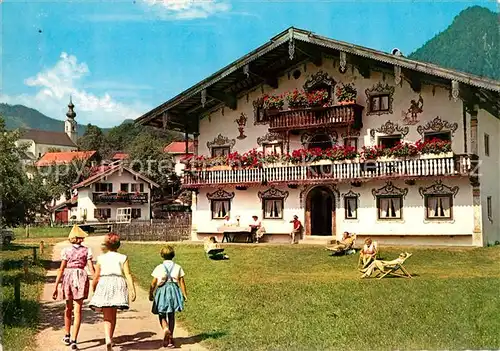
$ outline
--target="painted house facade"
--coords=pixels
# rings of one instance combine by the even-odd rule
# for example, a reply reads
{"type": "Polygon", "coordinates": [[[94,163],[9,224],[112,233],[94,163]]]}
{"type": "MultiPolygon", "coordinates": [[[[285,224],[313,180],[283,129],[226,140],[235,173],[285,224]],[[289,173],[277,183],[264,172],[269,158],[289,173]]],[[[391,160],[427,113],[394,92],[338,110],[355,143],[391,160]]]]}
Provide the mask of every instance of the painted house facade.
{"type": "Polygon", "coordinates": [[[407,59],[397,50],[385,53],[322,37],[306,31],[290,28],[259,48],[139,118],[136,123],[180,130],[194,137],[194,157],[183,172],[183,187],[192,190],[193,198],[192,236],[194,240],[216,233],[225,215],[240,216],[242,223],[249,223],[252,215],[259,215],[269,240],[288,240],[293,215],[297,215],[306,228],[302,240],[340,238],[343,231],[355,232],[361,239],[369,236],[383,243],[480,246],[500,240],[500,183],[497,178],[500,171],[500,124],[498,112],[500,107],[500,82],[407,59]]]}
{"type": "Polygon", "coordinates": [[[103,167],[102,171],[97,173],[80,183],[74,186],[78,197],[78,205],[71,215],[75,215],[77,221],[94,222],[101,221],[115,221],[118,208],[131,208],[131,216],[132,220],[151,220],[151,193],[153,187],[159,187],[156,183],[136,172],[119,164],[108,167],[103,167]]]}

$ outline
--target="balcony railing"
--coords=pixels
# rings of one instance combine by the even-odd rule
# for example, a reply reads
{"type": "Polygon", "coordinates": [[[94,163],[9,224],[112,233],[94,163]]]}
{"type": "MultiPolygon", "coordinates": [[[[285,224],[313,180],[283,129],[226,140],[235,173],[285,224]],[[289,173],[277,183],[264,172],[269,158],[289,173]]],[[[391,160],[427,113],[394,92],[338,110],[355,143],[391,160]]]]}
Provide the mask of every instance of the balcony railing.
{"type": "Polygon", "coordinates": [[[93,203],[120,203],[137,204],[141,204],[148,203],[149,198],[148,193],[93,193],[93,203]]]}
{"type": "Polygon", "coordinates": [[[353,125],[357,128],[361,128],[362,111],[364,107],[356,104],[343,105],[328,107],[307,108],[286,110],[277,112],[269,116],[269,129],[274,131],[292,129],[303,129],[314,128],[322,126],[338,126],[353,125]]]}
{"type": "Polygon", "coordinates": [[[183,179],[183,187],[187,188],[223,184],[241,185],[286,183],[290,184],[332,182],[349,182],[376,179],[404,178],[411,179],[421,177],[444,176],[470,176],[471,168],[471,161],[468,155],[456,155],[447,157],[427,158],[391,159],[364,161],[355,160],[347,161],[321,161],[314,163],[297,165],[293,164],[274,164],[260,168],[216,170],[197,170],[185,171],[183,179]]]}

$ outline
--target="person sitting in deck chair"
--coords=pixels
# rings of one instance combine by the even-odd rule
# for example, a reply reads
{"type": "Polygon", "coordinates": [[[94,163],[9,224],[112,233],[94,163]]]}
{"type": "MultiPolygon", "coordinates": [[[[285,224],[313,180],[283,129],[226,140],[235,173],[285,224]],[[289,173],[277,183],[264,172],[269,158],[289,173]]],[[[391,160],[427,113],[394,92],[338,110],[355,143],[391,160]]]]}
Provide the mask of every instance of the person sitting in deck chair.
{"type": "Polygon", "coordinates": [[[391,261],[375,260],[367,267],[361,270],[362,274],[361,278],[366,278],[371,276],[372,274],[380,272],[384,273],[388,269],[392,268],[396,265],[402,264],[407,258],[412,255],[408,253],[401,253],[398,258],[391,261]]]}
{"type": "Polygon", "coordinates": [[[355,237],[355,236],[346,231],[345,231],[343,235],[343,237],[341,241],[336,241],[336,243],[331,245],[326,246],[326,250],[331,251],[332,251],[333,256],[334,254],[343,253],[341,252],[347,253],[352,247],[354,243],[355,237]]]}
{"type": "Polygon", "coordinates": [[[373,260],[375,260],[377,253],[377,249],[376,245],[372,240],[370,237],[365,240],[365,244],[360,252],[360,261],[362,261],[362,268],[366,268],[371,262],[373,260]]]}
{"type": "Polygon", "coordinates": [[[220,260],[229,259],[228,255],[224,254],[224,249],[220,247],[220,244],[219,244],[214,236],[212,236],[206,241],[204,245],[204,249],[209,258],[213,259],[214,260],[220,260]]]}

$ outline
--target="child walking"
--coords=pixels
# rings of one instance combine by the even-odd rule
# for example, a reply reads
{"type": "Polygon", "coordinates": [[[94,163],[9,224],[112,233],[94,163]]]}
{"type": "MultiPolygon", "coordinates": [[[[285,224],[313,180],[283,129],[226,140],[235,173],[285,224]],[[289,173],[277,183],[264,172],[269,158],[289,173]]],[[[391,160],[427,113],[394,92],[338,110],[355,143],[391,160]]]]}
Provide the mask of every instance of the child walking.
{"type": "Polygon", "coordinates": [[[153,302],[152,313],[158,315],[161,326],[163,330],[163,347],[175,348],[173,336],[175,325],[175,312],[181,312],[184,308],[184,302],[187,301],[187,296],[184,278],[184,272],[181,266],[171,261],[175,256],[175,252],[172,246],[167,246],[161,249],[160,255],[164,261],[153,270],[152,274],[153,278],[150,289],[149,296],[149,300],[153,302]]]}
{"type": "Polygon", "coordinates": [[[93,285],[94,294],[89,304],[90,308],[94,310],[103,312],[105,340],[106,350],[112,350],[114,332],[116,325],[117,309],[126,310],[129,308],[129,291],[131,302],[135,301],[136,295],[134,284],[130,269],[128,257],[117,252],[120,245],[120,239],[117,234],[111,233],[105,236],[102,249],[104,253],[98,257],[94,276],[93,285]]]}
{"type": "Polygon", "coordinates": [[[77,340],[81,323],[83,301],[88,298],[89,290],[89,279],[85,267],[88,265],[91,274],[94,274],[94,266],[92,260],[92,253],[91,249],[82,245],[82,243],[87,235],[82,229],[75,225],[72,229],[68,237],[72,245],[62,250],[61,255],[61,265],[57,275],[54,292],[53,293],[53,299],[56,300],[58,296],[58,287],[62,280],[62,289],[63,297],[66,301],[65,314],[65,335],[62,341],[73,350],[77,350],[77,340]],[[74,320],[72,333],[70,333],[71,325],[74,310],[74,320]]]}

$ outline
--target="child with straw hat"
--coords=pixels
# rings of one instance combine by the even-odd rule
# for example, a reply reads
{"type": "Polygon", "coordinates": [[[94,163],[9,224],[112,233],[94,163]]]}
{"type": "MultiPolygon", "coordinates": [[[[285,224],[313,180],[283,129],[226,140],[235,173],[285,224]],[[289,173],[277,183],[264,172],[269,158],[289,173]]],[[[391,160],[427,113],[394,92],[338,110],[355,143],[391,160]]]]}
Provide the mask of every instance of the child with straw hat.
{"type": "Polygon", "coordinates": [[[92,260],[92,253],[91,249],[82,245],[83,239],[89,235],[76,225],[74,225],[68,237],[68,239],[72,245],[63,249],[61,253],[61,265],[57,275],[53,297],[55,301],[58,296],[58,286],[62,281],[62,289],[63,297],[66,301],[65,314],[65,335],[62,341],[73,350],[78,349],[77,344],[77,339],[81,323],[83,301],[88,298],[89,290],[89,279],[84,267],[88,266],[92,274],[94,273],[94,266],[92,260]],[[73,311],[74,307],[74,315],[73,334],[70,333],[73,311]]]}

